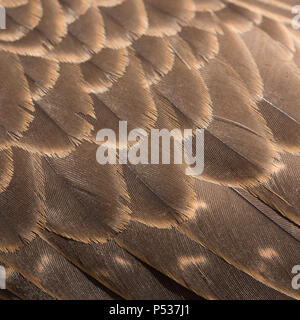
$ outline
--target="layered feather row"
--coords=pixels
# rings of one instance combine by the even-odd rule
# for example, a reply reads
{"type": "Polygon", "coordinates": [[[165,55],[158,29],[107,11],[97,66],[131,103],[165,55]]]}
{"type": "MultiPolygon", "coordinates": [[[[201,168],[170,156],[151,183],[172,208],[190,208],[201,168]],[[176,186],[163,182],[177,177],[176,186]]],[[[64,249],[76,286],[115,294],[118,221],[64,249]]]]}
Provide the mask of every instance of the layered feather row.
{"type": "Polygon", "coordinates": [[[300,82],[300,35],[291,28],[293,0],[162,0],[0,0],[0,4],[6,8],[7,29],[0,32],[0,260],[9,270],[8,292],[1,292],[4,298],[47,299],[112,299],[119,297],[134,299],[158,298],[167,299],[202,298],[211,299],[281,299],[300,298],[299,293],[291,287],[292,267],[300,262],[299,198],[300,104],[298,89],[300,82]],[[96,160],[97,143],[96,134],[102,128],[117,129],[120,120],[127,120],[130,128],[205,129],[205,170],[200,177],[185,176],[186,165],[112,165],[100,166],[96,160]]]}

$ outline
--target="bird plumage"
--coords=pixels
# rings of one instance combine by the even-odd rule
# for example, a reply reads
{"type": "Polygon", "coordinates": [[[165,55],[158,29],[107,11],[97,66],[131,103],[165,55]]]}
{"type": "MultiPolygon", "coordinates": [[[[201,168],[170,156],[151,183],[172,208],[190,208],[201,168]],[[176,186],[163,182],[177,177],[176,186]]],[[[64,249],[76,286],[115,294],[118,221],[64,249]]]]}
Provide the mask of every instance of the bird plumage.
{"type": "Polygon", "coordinates": [[[1,299],[300,299],[299,291],[292,288],[292,267],[300,263],[299,195],[300,103],[298,89],[300,82],[300,34],[292,28],[294,0],[3,0],[0,4],[6,8],[7,29],[0,31],[0,260],[7,270],[7,291],[0,291],[1,299]],[[152,129],[205,129],[205,166],[202,174],[194,177],[185,174],[186,164],[132,164],[101,165],[96,161],[98,131],[104,128],[118,130],[119,121],[127,121],[129,129],[141,128],[148,132],[152,129]]]}

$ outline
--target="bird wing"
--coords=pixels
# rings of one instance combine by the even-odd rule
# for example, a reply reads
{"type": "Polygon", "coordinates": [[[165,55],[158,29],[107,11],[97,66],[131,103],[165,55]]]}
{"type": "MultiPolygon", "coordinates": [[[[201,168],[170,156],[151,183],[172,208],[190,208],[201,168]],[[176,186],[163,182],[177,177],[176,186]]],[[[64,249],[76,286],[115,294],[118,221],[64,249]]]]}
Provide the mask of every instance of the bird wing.
{"type": "Polygon", "coordinates": [[[300,84],[300,33],[294,28],[296,0],[0,0],[0,4],[6,13],[6,30],[0,30],[0,262],[7,269],[7,290],[0,292],[0,299],[270,299],[300,299],[300,293],[292,287],[293,267],[300,263],[300,199],[300,102],[298,88],[300,84]],[[193,176],[186,175],[188,164],[142,164],[120,163],[100,165],[96,158],[99,143],[96,133],[105,128],[119,132],[120,121],[127,121],[129,129],[141,128],[147,133],[156,129],[204,131],[204,172],[193,176]]]}

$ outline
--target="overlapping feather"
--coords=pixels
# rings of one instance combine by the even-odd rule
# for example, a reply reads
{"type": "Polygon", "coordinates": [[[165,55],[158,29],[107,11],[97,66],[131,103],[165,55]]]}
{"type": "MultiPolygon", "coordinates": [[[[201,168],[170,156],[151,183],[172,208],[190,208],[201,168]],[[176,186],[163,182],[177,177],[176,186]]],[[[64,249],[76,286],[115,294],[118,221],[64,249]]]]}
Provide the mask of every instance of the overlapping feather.
{"type": "Polygon", "coordinates": [[[300,36],[290,25],[293,17],[291,9],[298,1],[227,0],[0,0],[0,4],[6,8],[7,30],[0,30],[0,235],[0,261],[9,269],[8,290],[0,292],[2,299],[84,299],[145,298],[178,299],[203,297],[207,299],[280,299],[299,298],[299,293],[291,288],[291,267],[299,263],[299,185],[298,172],[300,161],[299,122],[300,36]],[[117,129],[119,120],[127,120],[129,128],[205,129],[205,172],[197,177],[184,176],[185,165],[131,165],[101,166],[96,162],[97,131],[103,128],[117,129]]]}

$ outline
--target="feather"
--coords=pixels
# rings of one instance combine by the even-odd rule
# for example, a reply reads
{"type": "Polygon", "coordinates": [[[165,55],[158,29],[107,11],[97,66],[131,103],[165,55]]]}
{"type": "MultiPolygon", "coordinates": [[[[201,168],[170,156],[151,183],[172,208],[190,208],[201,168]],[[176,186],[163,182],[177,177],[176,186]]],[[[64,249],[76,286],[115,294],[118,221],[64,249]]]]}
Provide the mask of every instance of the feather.
{"type": "Polygon", "coordinates": [[[231,189],[202,181],[197,181],[196,186],[198,200],[201,204],[196,214],[195,219],[181,225],[179,228],[192,238],[220,256],[231,264],[267,285],[289,296],[299,299],[299,293],[290,286],[293,276],[291,272],[293,267],[299,260],[298,254],[299,250],[299,241],[297,240],[267,217],[254,205],[250,202],[246,201],[240,194],[231,189]],[[213,199],[218,198],[217,202],[213,199]]]}
{"type": "Polygon", "coordinates": [[[190,68],[183,62],[179,56],[175,60],[173,69],[156,85],[154,87],[162,96],[169,100],[171,104],[193,122],[199,128],[207,127],[211,119],[212,113],[210,96],[206,85],[201,76],[197,71],[190,68]],[[177,76],[180,75],[180,78],[177,76]]]}
{"type": "Polygon", "coordinates": [[[46,159],[42,161],[42,165],[44,173],[45,189],[45,198],[47,209],[47,228],[63,236],[86,243],[91,242],[104,242],[115,233],[123,229],[126,225],[130,217],[130,211],[126,204],[128,201],[127,189],[120,170],[117,166],[108,165],[104,166],[100,165],[96,160],[97,145],[89,143],[84,143],[71,154],[67,162],[63,159],[46,159]],[[109,185],[105,188],[101,187],[109,181],[109,185]],[[86,163],[89,163],[89,167],[86,167],[86,163]]]}
{"type": "Polygon", "coordinates": [[[46,58],[52,60],[73,63],[77,63],[84,62],[90,59],[91,55],[94,53],[98,53],[103,47],[105,38],[103,20],[101,14],[97,8],[91,7],[86,13],[79,17],[80,18],[68,26],[68,34],[62,41],[45,55],[46,58]]]}
{"type": "Polygon", "coordinates": [[[107,7],[111,7],[111,6],[113,7],[120,4],[124,2],[126,0],[95,0],[95,2],[97,5],[98,6],[107,7]]]}
{"type": "Polygon", "coordinates": [[[30,1],[28,0],[0,0],[0,5],[4,6],[5,7],[11,8],[25,5],[30,1]]]}
{"type": "Polygon", "coordinates": [[[146,80],[140,61],[131,52],[129,55],[129,63],[125,75],[116,83],[112,87],[110,91],[96,95],[105,105],[123,121],[128,121],[129,126],[133,128],[142,128],[148,130],[154,127],[157,116],[157,111],[151,96],[149,86],[146,80]]]}
{"type": "Polygon", "coordinates": [[[148,26],[148,21],[147,16],[144,5],[142,0],[126,0],[118,6],[114,7],[104,7],[100,9],[103,15],[106,29],[106,46],[117,49],[128,46],[132,41],[136,40],[144,34],[148,26]]]}
{"type": "Polygon", "coordinates": [[[197,11],[217,11],[222,9],[226,6],[225,5],[222,1],[218,0],[194,0],[194,1],[196,8],[197,11]]]}
{"type": "Polygon", "coordinates": [[[18,40],[28,33],[28,31],[34,29],[39,23],[43,15],[43,8],[40,0],[32,0],[34,1],[29,1],[27,5],[20,7],[6,8],[6,29],[1,31],[0,35],[0,39],[6,41],[14,41],[18,40]]]}
{"type": "Polygon", "coordinates": [[[267,2],[263,0],[228,0],[229,2],[245,8],[258,13],[261,13],[270,18],[276,20],[287,23],[291,22],[293,18],[291,11],[292,6],[290,5],[286,5],[282,6],[278,5],[278,2],[274,2],[270,1],[267,2]]]}
{"type": "Polygon", "coordinates": [[[20,300],[19,298],[8,290],[7,289],[5,290],[1,290],[0,293],[0,300],[9,301],[20,300]]]}
{"type": "Polygon", "coordinates": [[[180,36],[188,43],[194,54],[201,66],[206,62],[213,58],[218,53],[219,49],[219,43],[216,34],[192,27],[184,27],[180,33],[180,36]]]}
{"type": "MultiPolygon", "coordinates": [[[[58,128],[66,134],[73,143],[78,144],[79,141],[87,139],[93,127],[80,115],[85,115],[94,116],[92,101],[88,94],[85,93],[83,89],[83,79],[79,67],[74,65],[62,64],[60,70],[60,76],[53,89],[49,93],[36,103],[36,108],[39,108],[48,118],[48,122],[54,122],[58,128]]],[[[46,133],[38,137],[40,138],[47,138],[48,134],[46,133]]],[[[36,133],[29,130],[27,137],[36,133]]],[[[41,131],[45,129],[40,127],[41,131]]]]}
{"type": "Polygon", "coordinates": [[[30,243],[30,245],[24,246],[16,253],[0,254],[0,260],[18,272],[24,277],[32,282],[36,286],[41,289],[49,295],[57,299],[72,300],[82,299],[91,300],[97,299],[104,300],[111,300],[117,297],[108,290],[99,284],[94,283],[83,273],[70,263],[61,255],[39,237],[38,237],[30,243]]]}
{"type": "MultiPolygon", "coordinates": [[[[175,36],[171,36],[167,38],[170,47],[176,56],[182,63],[186,65],[188,69],[194,70],[198,70],[201,67],[202,61],[197,59],[194,54],[191,47],[190,46],[186,41],[176,34],[175,36]]],[[[174,64],[174,67],[176,67],[176,64],[174,64]]]]}
{"type": "Polygon", "coordinates": [[[273,290],[250,277],[232,266],[204,247],[198,244],[174,229],[167,230],[152,228],[136,222],[132,222],[126,231],[119,235],[116,241],[120,246],[126,248],[129,252],[148,264],[163,272],[168,276],[207,299],[287,299],[287,297],[273,290]],[[164,250],[165,245],[168,245],[168,251],[164,250]]]}
{"type": "Polygon", "coordinates": [[[39,100],[43,96],[49,93],[49,92],[54,86],[59,77],[59,64],[53,61],[46,60],[38,57],[21,56],[20,59],[23,69],[25,77],[26,76],[29,87],[31,94],[33,100],[39,100]]]}
{"type": "Polygon", "coordinates": [[[29,154],[23,151],[14,148],[11,156],[13,161],[13,174],[10,183],[0,195],[0,213],[1,217],[0,230],[1,234],[0,245],[0,251],[14,251],[25,242],[30,241],[35,238],[35,233],[43,223],[44,218],[43,187],[41,175],[41,165],[37,156],[29,154]]]}
{"type": "MultiPolygon", "coordinates": [[[[176,222],[189,217],[193,214],[193,201],[194,197],[193,188],[193,184],[190,177],[185,174],[186,165],[174,164],[174,144],[172,144],[170,152],[170,165],[158,164],[138,164],[134,165],[129,163],[123,166],[122,164],[124,177],[130,189],[130,183],[133,182],[133,187],[137,184],[140,185],[140,195],[136,195],[136,190],[131,190],[130,198],[137,197],[136,201],[144,201],[141,197],[142,194],[146,194],[151,198],[159,198],[164,207],[169,207],[176,211],[172,215],[172,224],[176,224],[176,222]]],[[[94,124],[96,131],[101,128],[105,127],[119,132],[119,118],[109,110],[100,102],[96,100],[94,105],[98,121],[94,124]]],[[[165,115],[159,113],[158,123],[162,123],[162,122],[165,115]]],[[[151,145],[149,142],[148,147],[148,154],[151,155],[151,145]]],[[[164,224],[164,221],[158,222],[158,224],[164,224]]],[[[160,219],[158,215],[155,220],[160,219]]]]}
{"type": "Polygon", "coordinates": [[[230,65],[238,74],[243,81],[252,97],[256,100],[260,101],[263,94],[263,82],[259,71],[256,63],[252,55],[249,51],[247,47],[239,35],[232,31],[227,27],[223,26],[223,34],[218,36],[218,41],[220,48],[219,52],[221,57],[227,61],[230,65]]]}
{"type": "Polygon", "coordinates": [[[81,64],[80,66],[85,82],[84,86],[86,91],[90,93],[102,93],[110,89],[114,83],[118,81],[125,73],[129,62],[128,53],[126,49],[113,50],[108,48],[105,48],[86,62],[81,64]]]}
{"type": "Polygon", "coordinates": [[[275,40],[279,42],[279,43],[287,48],[293,52],[295,51],[295,46],[294,41],[292,36],[285,25],[279,23],[279,22],[266,18],[265,17],[259,27],[270,36],[275,40]]]}
{"type": "Polygon", "coordinates": [[[166,36],[174,35],[181,30],[181,24],[187,23],[194,17],[195,13],[195,7],[194,3],[190,0],[185,1],[181,0],[175,2],[170,0],[167,0],[163,2],[155,0],[146,0],[144,1],[149,21],[149,26],[147,31],[147,35],[152,36],[166,36]]]}
{"type": "Polygon", "coordinates": [[[23,300],[54,300],[54,298],[46,293],[36,286],[31,282],[24,278],[21,274],[17,272],[13,269],[9,267],[6,267],[6,285],[9,291],[16,295],[18,297],[23,300]]]}
{"type": "Polygon", "coordinates": [[[7,291],[0,291],[0,299],[177,299],[300,299],[299,292],[291,287],[292,267],[299,262],[299,142],[299,95],[300,39],[298,31],[292,28],[291,22],[298,19],[295,12],[296,0],[39,0],[0,0],[6,11],[7,29],[0,31],[0,232],[0,262],[8,271],[7,291]],[[156,147],[160,158],[153,164],[124,162],[124,152],[136,152],[137,159],[141,154],[132,141],[124,150],[123,137],[116,138],[116,164],[100,165],[97,155],[100,150],[99,131],[106,128],[119,133],[120,121],[128,121],[128,130],[140,128],[152,134],[151,129],[178,130],[170,145],[170,166],[161,161],[163,148],[147,143],[148,158],[156,147]],[[189,164],[173,164],[184,143],[182,136],[185,129],[192,129],[196,141],[196,129],[204,129],[204,172],[194,176],[186,175],[189,164]]]}
{"type": "Polygon", "coordinates": [[[14,42],[8,42],[0,41],[0,49],[4,52],[9,52],[20,55],[39,56],[45,55],[48,50],[53,49],[53,47],[41,33],[34,29],[26,35],[20,39],[14,42]]]}
{"type": "Polygon", "coordinates": [[[262,201],[266,203],[286,217],[298,225],[300,224],[299,207],[300,206],[298,194],[299,186],[299,168],[300,160],[299,156],[288,154],[282,155],[278,170],[273,175],[271,179],[266,183],[260,186],[250,189],[252,193],[259,197],[262,201]]]}
{"type": "Polygon", "coordinates": [[[76,20],[82,15],[84,15],[91,6],[92,2],[91,0],[59,0],[64,13],[65,20],[67,24],[71,24],[72,23],[76,20]]]}
{"type": "Polygon", "coordinates": [[[224,24],[238,32],[244,32],[248,31],[253,28],[252,27],[252,21],[248,20],[248,19],[241,15],[232,8],[228,6],[223,9],[217,12],[216,15],[224,24]]]}
{"type": "Polygon", "coordinates": [[[0,52],[1,65],[0,66],[0,79],[1,77],[0,86],[1,91],[0,106],[0,127],[1,131],[0,140],[0,148],[2,149],[9,145],[11,141],[20,138],[25,130],[26,131],[33,118],[31,113],[34,109],[28,85],[19,58],[14,55],[2,52],[0,52]]]}
{"type": "Polygon", "coordinates": [[[211,97],[214,111],[213,120],[207,129],[205,137],[204,154],[206,163],[202,178],[218,183],[237,185],[255,184],[255,180],[262,180],[267,178],[270,173],[275,169],[276,150],[272,142],[272,138],[265,123],[263,118],[259,115],[255,102],[233,69],[219,59],[214,59],[210,63],[200,71],[207,84],[211,97]],[[245,112],[248,112],[245,118],[245,112]]]}
{"type": "Polygon", "coordinates": [[[26,150],[42,154],[63,156],[68,154],[83,140],[87,139],[93,128],[84,118],[84,116],[94,116],[94,112],[91,98],[84,90],[84,81],[79,67],[75,65],[62,64],[60,70],[60,76],[53,89],[44,97],[35,103],[35,118],[26,133],[16,145],[26,150]]]}
{"type": "MultiPolygon", "coordinates": [[[[267,104],[267,110],[263,101],[261,111],[267,120],[268,124],[274,135],[275,139],[281,147],[287,146],[292,151],[298,150],[298,138],[293,136],[298,131],[285,131],[290,135],[283,140],[289,140],[289,142],[281,141],[282,134],[276,135],[276,133],[280,132],[283,128],[279,126],[282,121],[289,123],[294,122],[293,127],[299,122],[297,98],[298,94],[296,88],[299,82],[299,72],[295,64],[281,47],[265,33],[258,29],[254,29],[248,33],[244,34],[243,38],[254,58],[256,62],[264,84],[264,100],[267,104]],[[280,113],[281,120],[277,123],[275,120],[280,113]],[[271,60],[267,57],[273,56],[271,60]]],[[[289,127],[285,125],[284,128],[289,127]]]]}
{"type": "Polygon", "coordinates": [[[174,63],[174,55],[169,45],[167,40],[156,37],[144,36],[139,39],[133,44],[133,48],[136,56],[139,58],[144,70],[146,78],[150,86],[160,81],[168,72],[172,70],[174,63]]]}
{"type": "Polygon", "coordinates": [[[61,42],[62,38],[67,34],[67,27],[63,16],[63,12],[58,0],[49,1],[45,0],[41,0],[43,8],[43,18],[39,24],[36,29],[43,34],[50,43],[54,45],[61,42]]]}
{"type": "Polygon", "coordinates": [[[232,4],[229,4],[227,5],[242,16],[249,20],[258,25],[262,22],[263,17],[261,13],[259,12],[252,11],[240,6],[232,4]]]}
{"type": "Polygon", "coordinates": [[[13,174],[13,170],[14,170],[13,166],[12,151],[10,148],[0,151],[0,164],[1,162],[0,171],[0,191],[1,193],[5,191],[5,190],[9,185],[11,181],[13,174]]]}
{"type": "Polygon", "coordinates": [[[215,14],[212,12],[196,12],[195,17],[190,21],[189,26],[197,28],[201,30],[203,30],[214,33],[222,33],[222,30],[219,24],[220,23],[217,18],[215,14]]]}
{"type": "Polygon", "coordinates": [[[120,247],[115,242],[111,241],[104,244],[92,244],[88,245],[68,240],[49,232],[44,231],[42,237],[77,266],[89,274],[122,297],[129,299],[147,299],[166,300],[199,299],[201,298],[187,290],[148,266],[144,264],[120,247]],[[154,290],[149,290],[149,288],[154,288],[154,290]],[[133,277],[136,280],[132,281],[133,277]]]}

